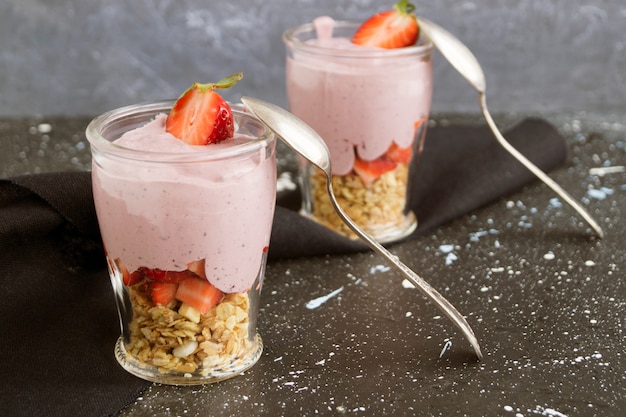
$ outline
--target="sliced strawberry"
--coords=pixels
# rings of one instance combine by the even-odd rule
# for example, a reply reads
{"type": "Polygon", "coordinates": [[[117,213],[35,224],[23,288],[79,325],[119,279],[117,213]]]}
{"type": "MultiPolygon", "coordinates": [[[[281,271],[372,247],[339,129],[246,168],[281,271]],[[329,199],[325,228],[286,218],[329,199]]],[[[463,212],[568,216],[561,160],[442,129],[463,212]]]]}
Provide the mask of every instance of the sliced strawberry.
{"type": "Polygon", "coordinates": [[[205,266],[205,259],[195,261],[191,262],[186,266],[188,266],[188,270],[194,274],[206,280],[207,279],[206,275],[205,266]]]}
{"type": "Polygon", "coordinates": [[[394,141],[390,146],[385,155],[386,159],[393,162],[406,164],[410,163],[412,157],[413,151],[412,146],[404,148],[400,148],[394,141]]]}
{"type": "Polygon", "coordinates": [[[138,270],[142,271],[144,276],[148,279],[152,281],[171,283],[177,283],[190,276],[190,274],[187,270],[183,271],[165,271],[158,269],[154,269],[142,267],[138,270]]]}
{"type": "Polygon", "coordinates": [[[116,258],[114,261],[117,268],[120,273],[121,273],[123,282],[125,286],[131,286],[138,283],[142,281],[144,277],[143,273],[139,270],[130,273],[126,267],[123,263],[120,258],[116,258]]]}
{"type": "Polygon", "coordinates": [[[357,157],[355,160],[353,167],[354,171],[360,176],[366,186],[368,186],[383,174],[396,168],[397,164],[383,157],[370,161],[365,161],[357,157]]]}
{"type": "Polygon", "coordinates": [[[179,97],[169,114],[166,121],[166,131],[185,142],[192,145],[204,145],[220,142],[233,136],[234,132],[234,122],[231,106],[214,90],[228,88],[239,82],[242,77],[241,72],[225,78],[214,84],[203,84],[195,83],[179,97]]]}
{"type": "Polygon", "coordinates": [[[153,281],[148,284],[148,287],[152,300],[155,305],[159,304],[164,306],[170,303],[175,300],[176,292],[177,294],[178,284],[166,282],[153,281]]]}
{"type": "Polygon", "coordinates": [[[422,124],[423,123],[429,119],[426,117],[422,117],[414,122],[414,131],[417,132],[417,131],[422,124]]]}
{"type": "Polygon", "coordinates": [[[224,294],[206,280],[194,277],[190,277],[180,282],[175,296],[178,300],[187,304],[200,311],[202,314],[206,314],[209,310],[220,302],[224,294]]]}
{"type": "Polygon", "coordinates": [[[407,0],[400,0],[394,5],[394,9],[378,13],[367,20],[358,28],[353,37],[352,42],[358,45],[391,49],[404,47],[412,45],[417,41],[419,34],[419,27],[416,19],[413,13],[415,6],[407,0]]]}

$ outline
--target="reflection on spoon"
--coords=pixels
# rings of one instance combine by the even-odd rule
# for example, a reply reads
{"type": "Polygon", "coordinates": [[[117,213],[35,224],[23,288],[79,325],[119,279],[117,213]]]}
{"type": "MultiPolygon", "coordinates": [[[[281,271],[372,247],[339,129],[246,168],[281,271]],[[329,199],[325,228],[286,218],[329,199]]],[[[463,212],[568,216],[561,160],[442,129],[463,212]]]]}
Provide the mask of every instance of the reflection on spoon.
{"type": "Polygon", "coordinates": [[[343,210],[338,204],[333,192],[331,180],[332,171],[329,151],[324,141],[314,130],[294,115],[276,105],[248,97],[242,97],[241,101],[245,104],[248,109],[291,148],[318,168],[325,174],[327,191],[334,209],[347,226],[376,252],[388,261],[390,265],[397,269],[444,313],[459,328],[470,343],[479,359],[483,356],[476,337],[469,324],[453,305],[423,279],[360,228],[343,210]]]}
{"type": "Polygon", "coordinates": [[[484,74],[478,60],[466,46],[449,32],[438,25],[426,19],[418,17],[418,21],[420,28],[452,66],[476,89],[479,95],[479,103],[484,117],[489,127],[500,145],[557,194],[580,214],[594,230],[598,237],[602,238],[604,234],[600,226],[585,209],[576,201],[559,185],[546,174],[512,146],[503,136],[489,113],[486,102],[486,82],[484,74]]]}

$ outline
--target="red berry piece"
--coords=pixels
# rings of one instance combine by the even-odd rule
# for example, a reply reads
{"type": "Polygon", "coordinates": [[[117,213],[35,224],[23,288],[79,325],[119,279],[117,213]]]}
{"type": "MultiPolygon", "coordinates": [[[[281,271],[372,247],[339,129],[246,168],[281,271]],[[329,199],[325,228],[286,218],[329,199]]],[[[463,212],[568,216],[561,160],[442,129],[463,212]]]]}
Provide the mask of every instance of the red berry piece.
{"type": "Polygon", "coordinates": [[[365,161],[357,157],[356,158],[352,169],[358,174],[366,186],[368,186],[383,174],[396,168],[397,164],[394,162],[387,159],[384,156],[371,161],[365,161]]]}
{"type": "Polygon", "coordinates": [[[176,292],[177,294],[178,284],[174,283],[153,281],[148,284],[148,289],[153,302],[156,305],[161,305],[165,306],[175,300],[176,292]]]}
{"type": "Polygon", "coordinates": [[[358,28],[352,40],[353,43],[358,45],[383,48],[388,49],[400,48],[412,45],[417,41],[419,34],[419,27],[415,16],[413,13],[415,6],[407,0],[400,0],[394,5],[394,9],[378,13],[367,20],[358,28]]]}
{"type": "Polygon", "coordinates": [[[241,72],[225,78],[214,84],[203,84],[195,83],[179,97],[169,114],[166,121],[166,131],[185,142],[192,145],[205,145],[213,143],[218,143],[234,136],[234,121],[231,107],[215,90],[228,88],[236,84],[242,77],[241,72]]]}

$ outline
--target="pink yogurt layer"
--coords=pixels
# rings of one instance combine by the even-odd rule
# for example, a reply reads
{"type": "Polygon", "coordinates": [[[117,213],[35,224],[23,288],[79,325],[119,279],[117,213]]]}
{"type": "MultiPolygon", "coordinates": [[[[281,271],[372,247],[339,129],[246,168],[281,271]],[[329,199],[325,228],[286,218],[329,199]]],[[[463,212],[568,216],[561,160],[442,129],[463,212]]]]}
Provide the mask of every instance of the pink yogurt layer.
{"type": "Polygon", "coordinates": [[[329,147],[334,175],[343,175],[351,173],[356,153],[363,160],[373,160],[382,156],[394,141],[401,149],[412,145],[415,137],[415,124],[429,115],[432,93],[432,67],[429,52],[422,55],[397,54],[399,50],[385,50],[354,45],[349,38],[333,37],[334,21],[327,16],[314,20],[317,38],[306,42],[312,46],[316,46],[316,53],[295,50],[286,60],[287,90],[290,110],[318,132],[329,147]]]}
{"type": "Polygon", "coordinates": [[[197,161],[200,154],[213,159],[217,153],[226,152],[251,139],[242,135],[218,144],[199,147],[188,145],[165,132],[165,115],[160,115],[153,121],[122,136],[115,144],[128,148],[148,151],[136,160],[98,155],[94,156],[93,171],[94,196],[103,240],[109,259],[120,258],[130,272],[142,267],[173,271],[184,271],[190,262],[206,259],[206,274],[210,282],[224,293],[237,293],[247,291],[257,278],[269,242],[274,209],[276,173],[275,159],[269,157],[267,147],[257,147],[253,154],[247,153],[239,157],[197,162],[153,162],[148,159],[157,151],[171,154],[195,152],[193,159],[197,161]]]}

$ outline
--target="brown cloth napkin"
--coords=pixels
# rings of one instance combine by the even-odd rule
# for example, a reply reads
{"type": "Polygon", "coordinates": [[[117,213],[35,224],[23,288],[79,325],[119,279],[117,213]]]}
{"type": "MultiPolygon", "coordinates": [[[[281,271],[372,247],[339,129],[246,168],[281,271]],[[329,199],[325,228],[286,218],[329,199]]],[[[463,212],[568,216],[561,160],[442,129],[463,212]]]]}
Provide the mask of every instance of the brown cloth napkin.
{"type": "MultiPolygon", "coordinates": [[[[89,173],[62,172],[27,176],[0,180],[0,359],[0,375],[3,387],[0,391],[1,414],[13,416],[93,416],[114,415],[136,398],[149,383],[128,374],[116,362],[113,355],[113,346],[120,332],[114,298],[105,265],[93,203],[89,173]]],[[[411,205],[419,220],[419,226],[412,238],[501,197],[532,181],[534,177],[498,146],[485,126],[431,127],[419,167],[412,173],[414,178],[411,205]]],[[[297,214],[299,197],[296,191],[279,198],[270,247],[270,258],[308,256],[366,250],[365,245],[348,240],[297,214]]],[[[551,125],[539,119],[527,119],[505,134],[512,144],[545,171],[549,171],[564,161],[566,154],[565,141],[551,125]]]]}

